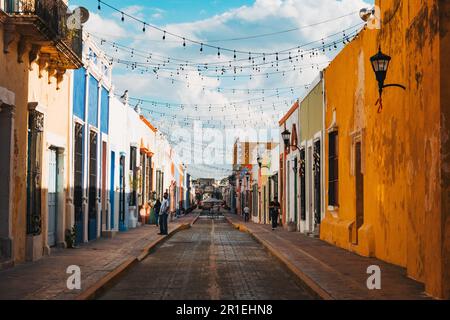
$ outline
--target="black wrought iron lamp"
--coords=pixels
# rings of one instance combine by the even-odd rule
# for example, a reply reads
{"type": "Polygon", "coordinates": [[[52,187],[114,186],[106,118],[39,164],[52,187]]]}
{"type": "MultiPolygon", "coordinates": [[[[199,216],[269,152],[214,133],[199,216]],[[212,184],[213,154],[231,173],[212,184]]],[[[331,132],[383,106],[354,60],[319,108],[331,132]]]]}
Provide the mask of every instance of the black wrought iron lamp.
{"type": "Polygon", "coordinates": [[[258,165],[260,169],[265,168],[269,169],[270,168],[266,165],[263,165],[263,160],[261,156],[258,156],[257,160],[258,164],[258,165]]]}
{"type": "Polygon", "coordinates": [[[290,142],[291,132],[288,130],[286,129],[281,133],[284,144],[286,149],[291,147],[297,149],[299,151],[301,150],[295,145],[291,145],[290,142]]]}
{"type": "Polygon", "coordinates": [[[380,105],[378,111],[380,113],[383,107],[382,104],[382,93],[384,88],[393,87],[397,87],[406,90],[406,87],[400,84],[386,84],[384,83],[386,79],[387,74],[391,60],[391,57],[385,54],[381,51],[381,47],[379,47],[379,52],[370,58],[371,63],[373,70],[375,73],[379,88],[379,98],[376,105],[380,105]]]}
{"type": "MultiPolygon", "coordinates": [[[[284,144],[286,149],[291,148],[293,148],[299,151],[299,152],[301,151],[299,147],[295,145],[291,145],[290,142],[290,140],[291,134],[289,130],[286,129],[281,133],[284,144]]],[[[297,173],[299,169],[297,162],[296,162],[293,167],[294,172],[297,173]]],[[[301,167],[300,168],[301,170],[301,167]]]]}

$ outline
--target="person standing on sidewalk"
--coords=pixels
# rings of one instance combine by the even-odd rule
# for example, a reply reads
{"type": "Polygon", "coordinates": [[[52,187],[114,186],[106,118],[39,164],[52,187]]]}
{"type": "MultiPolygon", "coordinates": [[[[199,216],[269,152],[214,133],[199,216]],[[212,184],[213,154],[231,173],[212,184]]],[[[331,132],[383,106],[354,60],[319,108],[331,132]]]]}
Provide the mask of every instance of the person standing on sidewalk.
{"type": "Polygon", "coordinates": [[[168,194],[164,193],[163,199],[160,210],[159,217],[160,232],[159,235],[167,235],[168,233],[168,221],[169,207],[168,194]]]}
{"type": "Polygon", "coordinates": [[[280,205],[277,200],[277,198],[275,198],[273,202],[272,200],[269,205],[270,219],[272,223],[272,230],[275,230],[278,226],[278,221],[279,209],[280,205]]]}
{"type": "Polygon", "coordinates": [[[158,198],[154,206],[155,218],[156,222],[156,226],[159,226],[159,217],[161,206],[161,202],[158,198]]]}
{"type": "Polygon", "coordinates": [[[244,222],[248,222],[249,220],[249,218],[250,210],[248,206],[247,205],[244,209],[244,222]]]}

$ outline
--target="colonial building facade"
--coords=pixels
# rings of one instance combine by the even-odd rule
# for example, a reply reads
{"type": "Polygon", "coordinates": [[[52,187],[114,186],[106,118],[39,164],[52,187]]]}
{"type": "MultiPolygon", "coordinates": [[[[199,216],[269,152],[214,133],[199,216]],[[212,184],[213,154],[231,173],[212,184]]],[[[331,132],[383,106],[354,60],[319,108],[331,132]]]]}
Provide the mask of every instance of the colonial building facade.
{"type": "Polygon", "coordinates": [[[280,133],[287,129],[291,134],[289,144],[288,146],[284,145],[280,147],[279,170],[279,190],[282,220],[284,226],[290,225],[291,227],[297,229],[301,218],[300,216],[299,197],[299,176],[298,174],[300,169],[299,164],[300,156],[298,127],[299,129],[299,102],[297,101],[279,122],[280,134],[279,141],[284,141],[280,133]]]}
{"type": "Polygon", "coordinates": [[[0,188],[0,261],[4,264],[37,260],[53,246],[65,244],[65,230],[71,224],[70,198],[70,146],[68,130],[70,123],[70,78],[65,71],[81,67],[81,29],[69,31],[66,25],[66,16],[68,9],[66,1],[46,2],[37,9],[32,1],[0,1],[0,35],[2,46],[0,54],[0,79],[1,163],[2,184],[0,188]]]}
{"type": "Polygon", "coordinates": [[[324,72],[326,107],[325,115],[326,141],[325,156],[327,160],[326,177],[326,215],[321,225],[321,238],[330,243],[365,256],[372,256],[405,268],[408,276],[424,283],[426,292],[434,296],[450,298],[450,175],[449,164],[450,144],[448,139],[450,126],[449,91],[450,22],[448,18],[450,11],[450,2],[443,0],[411,1],[374,1],[381,9],[381,29],[365,29],[343,50],[324,72]],[[385,84],[403,84],[407,90],[393,87],[384,88],[381,98],[370,58],[380,51],[392,57],[385,84]]]}
{"type": "Polygon", "coordinates": [[[299,113],[299,138],[300,144],[299,173],[300,185],[299,189],[300,199],[299,207],[300,207],[299,231],[306,234],[310,234],[319,235],[319,227],[324,216],[325,211],[324,198],[324,161],[323,157],[324,143],[324,111],[324,85],[322,77],[322,72],[319,77],[314,80],[305,96],[300,102],[299,113]]]}

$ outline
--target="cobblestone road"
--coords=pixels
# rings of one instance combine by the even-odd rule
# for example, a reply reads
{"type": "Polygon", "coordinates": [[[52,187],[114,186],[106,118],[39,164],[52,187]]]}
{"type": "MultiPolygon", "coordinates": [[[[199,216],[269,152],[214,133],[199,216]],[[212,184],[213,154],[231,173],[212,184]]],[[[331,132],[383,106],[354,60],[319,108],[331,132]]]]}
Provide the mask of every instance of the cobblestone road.
{"type": "Polygon", "coordinates": [[[264,299],[282,300],[287,299],[315,299],[306,288],[283,266],[247,233],[242,233],[235,229],[223,219],[203,219],[198,220],[191,229],[179,232],[158,248],[146,259],[132,269],[119,280],[117,284],[104,294],[100,299],[156,299],[182,300],[187,299],[222,299],[238,300],[243,299],[253,300],[264,299]]]}

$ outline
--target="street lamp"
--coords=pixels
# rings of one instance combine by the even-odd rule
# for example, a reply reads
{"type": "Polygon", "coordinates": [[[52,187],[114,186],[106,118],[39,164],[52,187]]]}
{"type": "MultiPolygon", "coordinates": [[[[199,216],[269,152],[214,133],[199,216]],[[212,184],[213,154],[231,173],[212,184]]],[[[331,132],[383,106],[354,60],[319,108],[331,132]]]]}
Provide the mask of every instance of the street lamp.
{"type": "Polygon", "coordinates": [[[281,133],[285,146],[286,149],[291,147],[297,149],[299,151],[301,150],[295,145],[290,145],[290,138],[291,134],[289,130],[286,129],[281,133]]]}
{"type": "Polygon", "coordinates": [[[263,166],[263,160],[261,156],[258,156],[257,160],[258,164],[258,165],[260,169],[265,168],[269,169],[269,167],[267,165],[263,166]]]}
{"type": "Polygon", "coordinates": [[[379,47],[379,52],[370,58],[371,64],[377,80],[379,88],[379,99],[377,102],[377,106],[379,103],[379,108],[378,112],[380,113],[382,109],[382,93],[384,88],[391,87],[398,87],[406,90],[405,86],[398,84],[384,84],[387,74],[391,59],[391,57],[381,52],[381,47],[379,47]]]}

